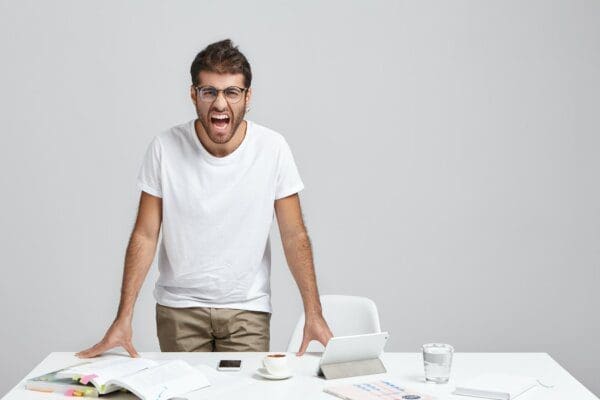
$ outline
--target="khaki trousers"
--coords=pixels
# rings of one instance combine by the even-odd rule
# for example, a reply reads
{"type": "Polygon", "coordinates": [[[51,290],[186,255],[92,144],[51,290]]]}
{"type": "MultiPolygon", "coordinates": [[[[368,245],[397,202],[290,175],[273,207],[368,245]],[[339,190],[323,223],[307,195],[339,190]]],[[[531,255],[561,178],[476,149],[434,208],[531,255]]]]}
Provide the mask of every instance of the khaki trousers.
{"type": "Polygon", "coordinates": [[[161,352],[234,352],[238,351],[259,352],[269,352],[271,313],[235,309],[202,307],[176,308],[161,305],[156,303],[156,315],[157,331],[161,352]]]}

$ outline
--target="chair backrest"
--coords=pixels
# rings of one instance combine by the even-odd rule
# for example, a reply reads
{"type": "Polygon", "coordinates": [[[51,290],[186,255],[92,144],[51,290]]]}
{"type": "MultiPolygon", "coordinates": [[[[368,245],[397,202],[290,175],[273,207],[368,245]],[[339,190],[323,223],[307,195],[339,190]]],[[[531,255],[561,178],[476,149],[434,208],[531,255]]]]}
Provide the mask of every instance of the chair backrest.
{"type": "MultiPolygon", "coordinates": [[[[344,336],[371,333],[377,333],[381,332],[379,318],[377,308],[374,302],[367,298],[363,297],[340,295],[322,295],[320,298],[323,315],[329,326],[334,336],[344,336]]],[[[299,319],[288,343],[287,352],[297,352],[302,342],[305,317],[303,312],[299,319]]],[[[324,347],[318,341],[312,341],[308,346],[307,351],[316,352],[324,351],[324,347]]]]}

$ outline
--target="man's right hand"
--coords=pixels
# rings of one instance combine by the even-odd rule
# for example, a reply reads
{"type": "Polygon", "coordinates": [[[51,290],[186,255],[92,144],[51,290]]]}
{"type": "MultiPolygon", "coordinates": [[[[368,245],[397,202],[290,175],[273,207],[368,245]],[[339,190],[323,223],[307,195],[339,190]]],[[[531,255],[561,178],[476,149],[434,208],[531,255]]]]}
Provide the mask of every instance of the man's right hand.
{"type": "Polygon", "coordinates": [[[92,347],[76,353],[76,356],[82,358],[88,358],[95,357],[117,346],[121,346],[128,352],[131,357],[138,357],[139,355],[132,344],[132,333],[131,320],[116,319],[107,331],[103,339],[92,347]]]}

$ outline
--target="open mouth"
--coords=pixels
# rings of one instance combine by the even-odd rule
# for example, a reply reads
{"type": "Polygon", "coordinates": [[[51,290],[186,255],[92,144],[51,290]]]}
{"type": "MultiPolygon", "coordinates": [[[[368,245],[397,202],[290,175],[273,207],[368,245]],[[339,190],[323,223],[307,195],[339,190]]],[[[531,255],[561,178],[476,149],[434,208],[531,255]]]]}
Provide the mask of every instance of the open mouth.
{"type": "Polygon", "coordinates": [[[215,115],[211,116],[211,122],[213,126],[216,130],[223,130],[227,129],[230,123],[230,117],[227,115],[215,115]]]}

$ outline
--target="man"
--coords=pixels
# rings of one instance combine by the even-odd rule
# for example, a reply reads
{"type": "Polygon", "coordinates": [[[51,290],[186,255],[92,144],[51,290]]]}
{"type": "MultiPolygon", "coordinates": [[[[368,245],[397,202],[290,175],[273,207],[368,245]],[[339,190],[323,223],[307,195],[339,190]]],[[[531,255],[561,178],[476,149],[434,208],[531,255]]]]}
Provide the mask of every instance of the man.
{"type": "Polygon", "coordinates": [[[270,227],[276,214],[287,263],[300,290],[306,317],[302,343],[296,355],[303,355],[310,341],[316,340],[326,345],[332,334],[322,315],[315,275],[310,241],[303,222],[298,194],[303,185],[287,142],[280,134],[244,118],[252,95],[250,66],[244,55],[227,39],[210,45],[197,55],[191,66],[192,85],[190,91],[198,118],[157,135],[149,146],[138,175],[137,185],[142,190],[136,222],[127,247],[119,308],[115,319],[100,342],[78,353],[78,357],[94,357],[116,346],[122,346],[133,357],[138,356],[132,342],[132,320],[134,304],[153,259],[162,225],[162,238],[158,259],[160,275],[155,287],[157,330],[161,351],[269,351],[271,306],[270,297],[270,227]]]}

